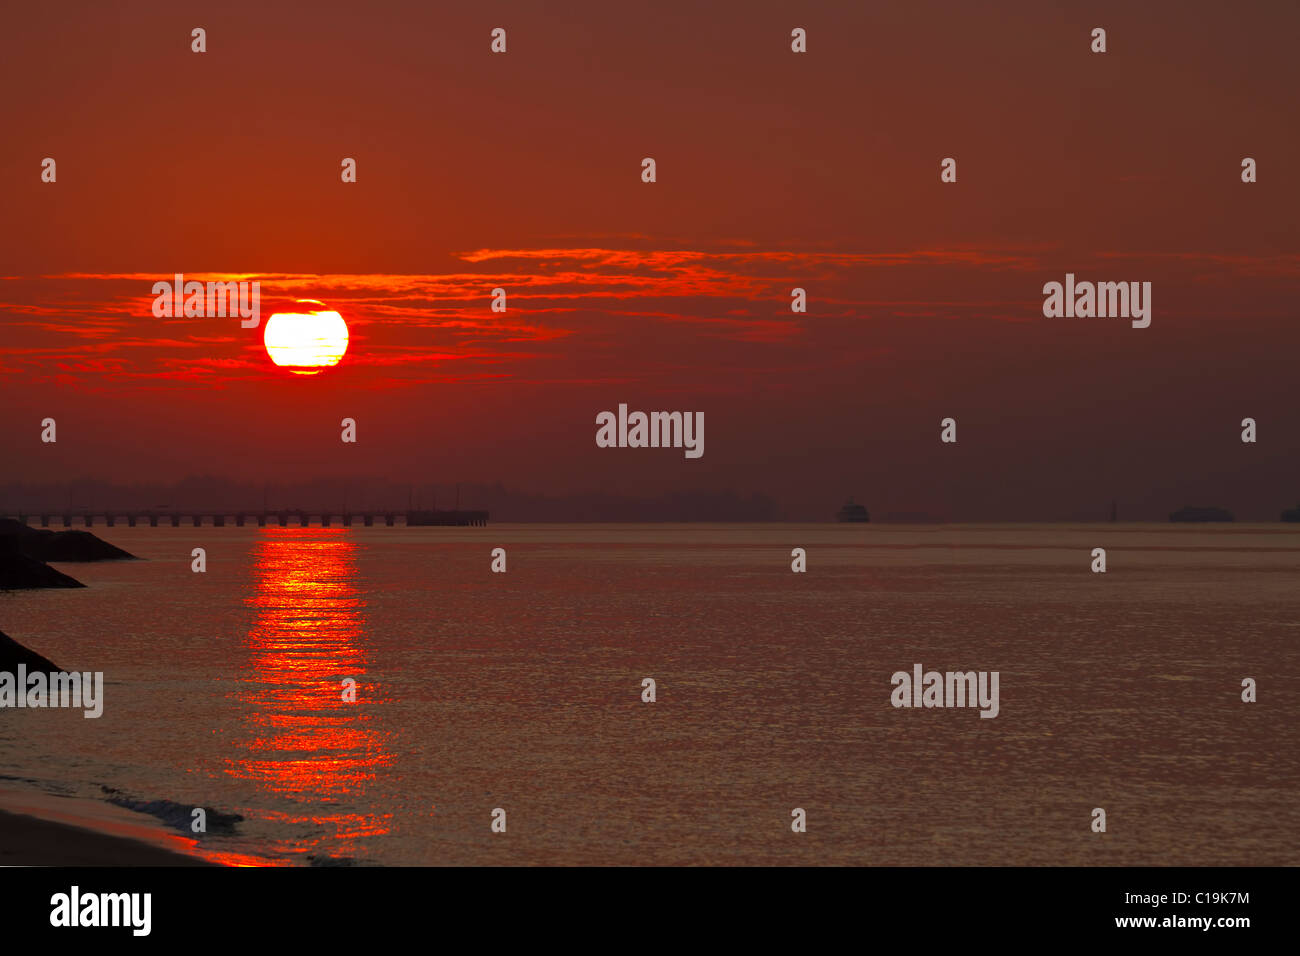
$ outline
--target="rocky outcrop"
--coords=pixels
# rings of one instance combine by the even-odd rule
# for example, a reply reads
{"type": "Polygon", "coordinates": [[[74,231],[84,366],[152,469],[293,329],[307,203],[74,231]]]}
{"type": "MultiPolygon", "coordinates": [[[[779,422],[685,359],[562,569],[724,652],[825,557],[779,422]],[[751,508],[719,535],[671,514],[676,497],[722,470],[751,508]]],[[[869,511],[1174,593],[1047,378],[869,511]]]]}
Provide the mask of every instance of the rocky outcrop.
{"type": "Polygon", "coordinates": [[[0,550],[16,551],[30,558],[44,562],[82,562],[135,559],[134,555],[104,541],[88,531],[76,530],[54,531],[29,527],[13,519],[0,519],[0,550]]]}
{"type": "Polygon", "coordinates": [[[14,673],[20,664],[25,666],[27,671],[56,672],[60,670],[56,665],[38,653],[17,642],[0,631],[0,671],[14,673]]]}
{"type": "Polygon", "coordinates": [[[10,550],[0,545],[0,590],[9,590],[39,588],[80,588],[86,586],[75,579],[52,568],[47,565],[16,550],[10,550]]]}

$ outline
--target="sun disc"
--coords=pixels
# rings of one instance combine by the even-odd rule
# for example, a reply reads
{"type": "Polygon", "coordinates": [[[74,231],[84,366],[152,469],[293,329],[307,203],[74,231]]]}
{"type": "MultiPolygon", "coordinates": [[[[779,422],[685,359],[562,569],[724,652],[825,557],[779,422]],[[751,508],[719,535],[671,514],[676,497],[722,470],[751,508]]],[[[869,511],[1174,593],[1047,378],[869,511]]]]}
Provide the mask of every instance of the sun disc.
{"type": "Polygon", "coordinates": [[[337,311],[321,309],[308,311],[276,313],[269,317],[264,330],[264,342],[267,352],[274,364],[299,374],[314,374],[337,364],[348,349],[349,336],[346,323],[337,311]]]}

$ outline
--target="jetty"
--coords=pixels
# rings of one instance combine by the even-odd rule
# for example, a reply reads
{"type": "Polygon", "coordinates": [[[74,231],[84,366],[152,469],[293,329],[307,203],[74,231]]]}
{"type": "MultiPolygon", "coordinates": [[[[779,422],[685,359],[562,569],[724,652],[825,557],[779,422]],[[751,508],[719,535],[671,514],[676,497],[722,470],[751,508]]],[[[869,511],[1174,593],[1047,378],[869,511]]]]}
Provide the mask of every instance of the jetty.
{"type": "Polygon", "coordinates": [[[119,510],[98,508],[90,510],[33,511],[29,513],[0,510],[0,518],[12,518],[25,525],[38,518],[40,527],[49,528],[52,522],[69,529],[76,523],[88,528],[98,522],[112,528],[121,520],[131,527],[143,525],[179,527],[183,524],[194,527],[256,524],[257,526],[304,527],[314,524],[324,527],[332,527],[336,519],[341,526],[348,527],[355,523],[368,527],[376,525],[413,527],[422,526],[486,526],[489,516],[487,510],[366,510],[310,509],[271,510],[259,509],[219,509],[119,510]]]}

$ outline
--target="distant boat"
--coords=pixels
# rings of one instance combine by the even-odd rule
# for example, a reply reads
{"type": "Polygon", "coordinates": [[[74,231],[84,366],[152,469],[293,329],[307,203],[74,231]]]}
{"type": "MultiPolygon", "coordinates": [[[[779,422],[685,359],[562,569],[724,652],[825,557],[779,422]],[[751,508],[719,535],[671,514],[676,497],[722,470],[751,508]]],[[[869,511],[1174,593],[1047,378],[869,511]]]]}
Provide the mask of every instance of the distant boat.
{"type": "Polygon", "coordinates": [[[1214,507],[1200,507],[1186,506],[1181,509],[1170,514],[1169,518],[1170,522],[1231,522],[1235,520],[1233,514],[1225,509],[1214,507]]]}
{"type": "Polygon", "coordinates": [[[1281,521],[1286,522],[1300,522],[1300,503],[1296,508],[1284,510],[1281,514],[1281,521]]]}
{"type": "Polygon", "coordinates": [[[851,497],[837,512],[836,520],[839,522],[862,523],[869,522],[870,518],[867,510],[863,505],[854,503],[851,497]]]}

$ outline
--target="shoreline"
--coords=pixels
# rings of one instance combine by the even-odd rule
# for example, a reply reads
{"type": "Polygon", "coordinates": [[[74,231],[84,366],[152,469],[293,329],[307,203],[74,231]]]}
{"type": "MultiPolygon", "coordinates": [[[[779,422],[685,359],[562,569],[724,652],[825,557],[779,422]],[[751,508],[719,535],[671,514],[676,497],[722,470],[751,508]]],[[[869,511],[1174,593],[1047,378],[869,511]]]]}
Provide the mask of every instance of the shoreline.
{"type": "Polygon", "coordinates": [[[49,795],[34,791],[0,790],[0,866],[78,866],[101,867],[128,866],[209,866],[223,865],[202,855],[196,842],[158,827],[145,815],[94,801],[49,795]]]}

